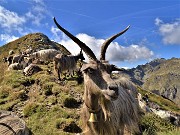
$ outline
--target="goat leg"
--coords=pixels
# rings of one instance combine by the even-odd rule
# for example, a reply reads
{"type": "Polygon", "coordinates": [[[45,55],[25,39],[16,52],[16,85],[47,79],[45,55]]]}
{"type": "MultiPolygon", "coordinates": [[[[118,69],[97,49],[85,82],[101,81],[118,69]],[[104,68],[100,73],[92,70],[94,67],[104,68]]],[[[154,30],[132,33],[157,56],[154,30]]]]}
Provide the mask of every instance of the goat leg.
{"type": "Polygon", "coordinates": [[[61,70],[57,69],[58,76],[58,80],[61,81],[60,75],[60,71],[61,70]]]}

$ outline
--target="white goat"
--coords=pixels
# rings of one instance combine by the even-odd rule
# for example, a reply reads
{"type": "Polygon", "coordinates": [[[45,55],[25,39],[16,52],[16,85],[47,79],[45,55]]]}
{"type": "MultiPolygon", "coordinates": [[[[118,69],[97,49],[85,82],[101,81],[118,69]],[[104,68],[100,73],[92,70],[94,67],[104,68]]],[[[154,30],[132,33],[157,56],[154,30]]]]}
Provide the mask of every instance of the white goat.
{"type": "Polygon", "coordinates": [[[40,71],[42,71],[42,70],[38,65],[34,64],[32,64],[28,65],[28,66],[24,68],[23,73],[25,76],[29,76],[40,71]]]}
{"type": "Polygon", "coordinates": [[[33,49],[31,48],[27,48],[29,49],[26,49],[23,53],[27,55],[32,53],[33,51],[33,49]]]}
{"type": "Polygon", "coordinates": [[[44,61],[48,61],[49,59],[51,62],[56,55],[61,53],[61,52],[55,49],[45,49],[43,50],[42,50],[35,52],[30,55],[30,58],[37,59],[39,58],[40,59],[44,61]]]}

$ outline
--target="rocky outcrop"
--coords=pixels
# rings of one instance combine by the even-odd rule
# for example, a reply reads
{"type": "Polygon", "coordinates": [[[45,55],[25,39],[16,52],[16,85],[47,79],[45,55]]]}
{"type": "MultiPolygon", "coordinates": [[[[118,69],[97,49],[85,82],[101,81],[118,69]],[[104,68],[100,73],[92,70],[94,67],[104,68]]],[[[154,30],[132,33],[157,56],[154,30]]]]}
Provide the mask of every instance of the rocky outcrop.
{"type": "Polygon", "coordinates": [[[20,135],[30,135],[30,133],[27,127],[26,126],[25,122],[21,119],[11,112],[4,111],[0,111],[0,134],[3,135],[13,135],[11,134],[20,135]]]}

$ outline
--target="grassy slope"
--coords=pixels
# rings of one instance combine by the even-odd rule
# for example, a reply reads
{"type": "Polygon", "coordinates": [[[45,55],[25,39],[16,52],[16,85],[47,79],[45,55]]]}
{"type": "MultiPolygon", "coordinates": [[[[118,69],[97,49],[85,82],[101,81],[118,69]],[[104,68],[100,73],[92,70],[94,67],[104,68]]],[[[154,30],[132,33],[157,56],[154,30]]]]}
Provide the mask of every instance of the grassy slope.
{"type": "Polygon", "coordinates": [[[152,102],[156,103],[157,104],[162,108],[160,109],[171,111],[175,113],[176,113],[180,114],[180,108],[177,106],[178,105],[173,102],[169,100],[155,94],[143,89],[142,88],[138,86],[138,90],[142,95],[143,96],[146,94],[148,94],[149,98],[149,101],[152,102]]]}
{"type": "Polygon", "coordinates": [[[79,115],[79,111],[80,105],[83,89],[83,85],[77,85],[77,81],[66,81],[64,85],[57,83],[57,78],[54,74],[50,74],[46,71],[47,65],[42,65],[43,71],[40,72],[32,76],[28,77],[23,76],[22,71],[5,71],[5,75],[3,80],[0,85],[1,85],[0,90],[0,109],[5,110],[14,111],[21,117],[26,121],[28,126],[35,135],[39,135],[43,133],[43,135],[56,134],[60,134],[62,133],[67,134],[71,134],[62,131],[67,129],[65,128],[73,124],[71,133],[77,131],[77,130],[82,131],[75,125],[80,126],[79,115]],[[76,128],[75,131],[73,131],[73,128],[76,128]]]}

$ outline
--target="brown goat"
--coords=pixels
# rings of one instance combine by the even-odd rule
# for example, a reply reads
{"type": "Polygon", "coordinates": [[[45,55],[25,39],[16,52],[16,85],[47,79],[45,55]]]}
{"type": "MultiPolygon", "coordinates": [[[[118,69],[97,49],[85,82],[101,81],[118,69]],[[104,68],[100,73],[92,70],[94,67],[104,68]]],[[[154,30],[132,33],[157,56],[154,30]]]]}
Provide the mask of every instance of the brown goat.
{"type": "Polygon", "coordinates": [[[77,61],[80,59],[82,61],[86,59],[84,57],[81,49],[80,53],[74,56],[73,55],[69,55],[57,54],[54,58],[54,68],[58,75],[58,79],[61,80],[61,75],[63,71],[67,71],[67,70],[71,72],[76,69],[77,61]]]}
{"type": "Polygon", "coordinates": [[[58,28],[62,31],[76,43],[77,43],[82,50],[88,55],[89,59],[89,63],[83,65],[81,70],[82,70],[84,77],[84,83],[85,87],[84,96],[84,103],[82,111],[82,118],[84,126],[83,134],[88,135],[122,135],[126,133],[123,131],[130,133],[139,131],[138,125],[139,115],[138,109],[139,109],[138,103],[132,93],[137,92],[134,86],[131,82],[124,78],[117,79],[113,79],[110,72],[117,70],[122,70],[117,68],[113,65],[110,65],[105,59],[105,54],[108,47],[111,42],[119,36],[126,32],[129,27],[117,34],[113,36],[106,40],[101,49],[101,53],[100,60],[98,60],[92,51],[89,47],[58,24],[54,17],[54,21],[58,28]]]}

